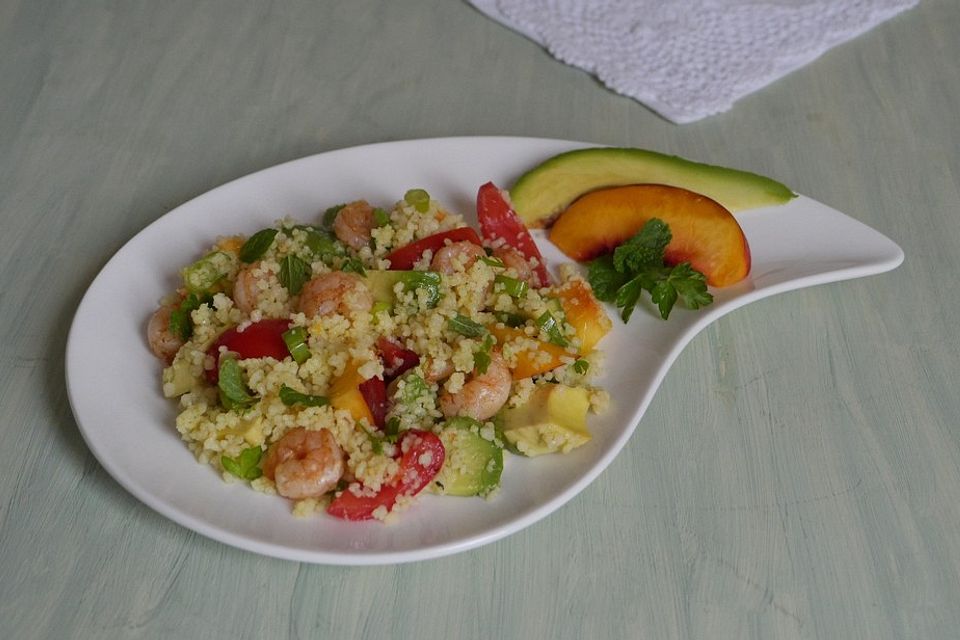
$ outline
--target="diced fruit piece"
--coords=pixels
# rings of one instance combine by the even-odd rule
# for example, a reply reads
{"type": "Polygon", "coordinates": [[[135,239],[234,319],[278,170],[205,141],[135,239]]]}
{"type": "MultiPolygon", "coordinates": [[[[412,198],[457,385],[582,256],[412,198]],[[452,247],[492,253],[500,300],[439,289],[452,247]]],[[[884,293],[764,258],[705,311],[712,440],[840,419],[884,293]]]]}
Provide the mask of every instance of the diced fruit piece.
{"type": "Polygon", "coordinates": [[[414,496],[422,490],[433,480],[444,465],[445,457],[445,449],[439,437],[429,431],[410,430],[403,433],[400,443],[401,455],[398,474],[390,484],[382,486],[378,492],[368,492],[361,488],[359,496],[348,488],[333,499],[327,509],[327,513],[335,517],[351,521],[368,520],[381,515],[385,516],[394,506],[399,498],[405,496],[414,496]]]}
{"type": "Polygon", "coordinates": [[[746,277],[750,268],[750,252],[746,238],[733,215],[721,205],[707,197],[681,188],[662,185],[637,185],[598,190],[580,197],[559,217],[551,230],[550,239],[568,256],[579,261],[588,260],[612,250],[637,233],[649,219],[658,218],[668,225],[673,237],[664,254],[664,262],[670,266],[688,260],[693,268],[705,275],[710,285],[720,287],[733,284],[746,277]]]}
{"type": "Polygon", "coordinates": [[[573,279],[564,284],[556,292],[567,321],[574,329],[581,343],[581,353],[586,354],[593,350],[594,346],[612,329],[612,324],[603,307],[595,297],[588,283],[579,279],[573,279]]]}
{"type": "Polygon", "coordinates": [[[782,204],[797,196],[788,187],[769,178],[739,170],[694,162],[678,157],[641,149],[625,148],[590,148],[563,153],[547,160],[521,176],[509,192],[517,214],[528,227],[544,227],[580,195],[602,188],[635,184],[662,184],[685,188],[713,199],[732,212],[782,204]]]}
{"type": "Polygon", "coordinates": [[[469,227],[462,227],[434,234],[393,250],[387,257],[390,262],[390,270],[411,270],[416,262],[421,259],[424,253],[428,250],[435,254],[437,250],[444,246],[448,240],[452,243],[463,241],[468,241],[481,246],[481,240],[475,230],[469,227]]]}
{"type": "Polygon", "coordinates": [[[512,376],[514,380],[520,380],[555,369],[563,364],[563,358],[571,355],[562,347],[534,338],[529,338],[520,328],[501,327],[494,325],[487,328],[496,339],[499,345],[521,338],[534,341],[535,346],[529,349],[524,349],[516,353],[517,365],[512,370],[512,376]]]}
{"type": "Polygon", "coordinates": [[[514,211],[504,193],[490,181],[479,188],[477,199],[477,214],[482,236],[489,244],[499,239],[522,254],[527,259],[536,262],[535,272],[539,280],[540,287],[550,285],[550,278],[543,258],[532,237],[524,224],[514,211]]]}
{"type": "Polygon", "coordinates": [[[375,418],[360,388],[365,381],[359,371],[359,367],[362,363],[357,360],[352,360],[346,367],[343,373],[332,381],[328,394],[330,405],[336,410],[347,410],[357,423],[364,419],[371,426],[376,424],[375,418]]]}
{"type": "Polygon", "coordinates": [[[384,367],[384,374],[386,381],[390,381],[400,376],[408,370],[418,365],[420,360],[417,353],[381,335],[376,344],[384,367]]]}
{"type": "Polygon", "coordinates": [[[531,457],[544,454],[559,452],[566,453],[590,440],[591,436],[586,425],[586,417],[590,404],[587,389],[556,384],[538,386],[528,402],[518,407],[508,408],[502,412],[502,434],[514,450],[531,457]]]}
{"type": "Polygon", "coordinates": [[[373,424],[381,429],[385,426],[386,416],[388,406],[386,388],[383,378],[374,377],[367,380],[360,384],[358,388],[373,418],[373,424]]]}
{"type": "Polygon", "coordinates": [[[184,360],[175,360],[170,366],[164,369],[162,373],[163,391],[164,397],[171,398],[180,396],[192,390],[195,382],[191,369],[190,363],[184,360]]]}
{"type": "Polygon", "coordinates": [[[446,459],[443,467],[432,484],[432,489],[438,493],[457,496],[485,496],[499,487],[501,474],[503,469],[503,450],[496,443],[481,436],[480,431],[483,427],[482,423],[465,416],[460,416],[449,420],[440,435],[446,454],[446,459]]]}
{"type": "Polygon", "coordinates": [[[206,371],[208,380],[213,384],[217,384],[219,373],[219,358],[220,346],[225,347],[228,352],[236,353],[238,359],[260,358],[269,357],[281,361],[290,356],[289,351],[282,335],[289,328],[290,322],[284,319],[266,319],[246,326],[242,332],[236,327],[231,328],[222,333],[207,350],[207,355],[214,358],[214,368],[206,371]]]}

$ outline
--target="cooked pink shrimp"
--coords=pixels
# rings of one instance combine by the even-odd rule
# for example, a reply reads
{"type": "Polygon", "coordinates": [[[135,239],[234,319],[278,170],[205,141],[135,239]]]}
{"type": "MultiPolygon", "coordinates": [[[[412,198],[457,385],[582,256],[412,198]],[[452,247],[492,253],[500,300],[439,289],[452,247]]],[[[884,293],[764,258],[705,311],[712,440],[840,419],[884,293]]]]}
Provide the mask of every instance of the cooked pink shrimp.
{"type": "Polygon", "coordinates": [[[237,308],[248,314],[257,308],[260,297],[266,289],[279,283],[278,277],[275,273],[262,269],[261,262],[254,262],[240,269],[234,282],[233,295],[233,300],[237,308]]]}
{"type": "Polygon", "coordinates": [[[535,287],[540,286],[539,278],[527,258],[517,250],[508,245],[503,245],[493,250],[493,255],[502,260],[505,266],[509,269],[514,269],[517,274],[517,278],[535,287]]]}
{"type": "Polygon", "coordinates": [[[332,226],[337,238],[355,250],[358,250],[368,245],[371,238],[371,231],[376,225],[373,209],[365,200],[359,200],[346,205],[337,213],[332,226]]]}
{"type": "Polygon", "coordinates": [[[446,275],[453,274],[458,267],[462,270],[466,270],[478,259],[486,255],[482,247],[470,241],[460,241],[441,247],[434,255],[431,262],[431,269],[446,275]]]}
{"type": "Polygon", "coordinates": [[[445,392],[440,395],[439,402],[441,410],[446,417],[467,416],[477,420],[485,420],[495,415],[508,399],[511,391],[512,375],[501,355],[496,351],[491,354],[491,360],[485,373],[472,375],[459,392],[452,394],[445,392]]]}
{"type": "Polygon", "coordinates": [[[296,427],[286,433],[268,449],[262,465],[263,474],[275,482],[277,492],[282,496],[294,499],[301,499],[321,496],[335,488],[344,472],[344,464],[343,453],[334,436],[328,429],[308,430],[303,427],[296,427]]]}
{"type": "Polygon", "coordinates": [[[176,304],[168,304],[160,307],[150,318],[147,329],[148,344],[154,355],[168,364],[171,362],[184,343],[181,339],[170,331],[170,319],[172,312],[179,306],[176,304]]]}
{"type": "Polygon", "coordinates": [[[373,297],[360,275],[348,272],[335,271],[319,274],[304,285],[300,295],[299,310],[309,317],[328,315],[335,313],[346,314],[370,311],[373,305],[373,297]]]}

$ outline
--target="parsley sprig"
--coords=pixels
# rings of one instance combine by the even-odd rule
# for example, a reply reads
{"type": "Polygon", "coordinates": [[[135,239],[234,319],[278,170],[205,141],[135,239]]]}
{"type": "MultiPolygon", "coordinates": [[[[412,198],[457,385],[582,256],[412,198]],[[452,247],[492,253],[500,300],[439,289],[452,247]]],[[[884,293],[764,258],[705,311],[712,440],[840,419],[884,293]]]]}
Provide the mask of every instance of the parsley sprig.
{"type": "Polygon", "coordinates": [[[672,237],[669,226],[660,219],[650,219],[637,234],[615,249],[614,253],[598,258],[589,264],[588,279],[597,298],[603,301],[614,302],[621,311],[621,316],[624,322],[628,321],[644,290],[650,293],[652,302],[657,305],[662,318],[666,320],[679,298],[688,309],[697,309],[711,303],[714,297],[708,292],[705,276],[691,266],[689,262],[682,262],[671,267],[664,264],[664,252],[672,237]]]}

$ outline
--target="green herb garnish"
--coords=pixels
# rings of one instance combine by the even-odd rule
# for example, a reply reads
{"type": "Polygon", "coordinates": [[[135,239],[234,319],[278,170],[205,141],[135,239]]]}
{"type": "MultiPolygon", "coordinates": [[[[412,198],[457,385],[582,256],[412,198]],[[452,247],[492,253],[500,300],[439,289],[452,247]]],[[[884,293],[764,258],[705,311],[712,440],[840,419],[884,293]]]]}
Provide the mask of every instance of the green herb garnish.
{"type": "Polygon", "coordinates": [[[279,230],[271,228],[267,228],[257,232],[250,237],[242,246],[239,251],[239,259],[245,263],[251,263],[261,258],[269,248],[273,242],[279,230]]]}
{"type": "Polygon", "coordinates": [[[708,292],[705,276],[691,267],[690,262],[682,262],[672,267],[666,266],[663,260],[664,251],[672,238],[668,225],[659,219],[650,219],[636,235],[615,249],[612,255],[603,256],[589,263],[588,279],[597,298],[602,301],[613,302],[620,308],[623,321],[627,323],[644,290],[650,292],[652,302],[656,304],[663,319],[667,319],[678,298],[688,309],[698,309],[713,302],[713,296],[708,292]]]}
{"type": "Polygon", "coordinates": [[[218,387],[221,403],[226,409],[241,411],[257,403],[258,397],[250,393],[243,379],[241,368],[234,357],[225,357],[220,360],[218,383],[218,387]]]}
{"type": "Polygon", "coordinates": [[[254,480],[263,475],[259,465],[263,452],[259,446],[255,446],[243,450],[237,458],[230,458],[225,455],[221,457],[221,463],[224,469],[233,475],[246,480],[254,480]]]}
{"type": "Polygon", "coordinates": [[[582,359],[577,359],[573,364],[574,371],[580,375],[586,374],[589,369],[590,364],[589,361],[582,359]]]}
{"type": "Polygon", "coordinates": [[[493,337],[488,333],[484,338],[480,348],[474,354],[474,367],[478,374],[482,375],[486,373],[491,361],[491,353],[494,342],[493,337]]]}
{"type": "Polygon", "coordinates": [[[319,407],[329,405],[329,399],[324,396],[306,394],[299,392],[284,384],[282,384],[279,392],[279,396],[284,405],[291,406],[298,404],[311,407],[319,407]]]}
{"type": "Polygon", "coordinates": [[[459,334],[469,338],[481,337],[487,333],[486,327],[462,315],[458,315],[448,320],[447,325],[449,329],[459,334]]]}
{"type": "Polygon", "coordinates": [[[294,255],[288,255],[283,258],[280,263],[280,271],[278,277],[282,285],[293,295],[298,295],[302,289],[304,284],[309,280],[312,274],[312,270],[310,265],[302,259],[294,255]]]}
{"type": "Polygon", "coordinates": [[[363,276],[367,275],[365,269],[361,260],[357,258],[348,258],[343,260],[340,266],[340,270],[344,272],[352,272],[363,276]]]}
{"type": "Polygon", "coordinates": [[[209,295],[205,295],[201,296],[190,292],[171,313],[169,321],[169,331],[185,342],[193,335],[193,326],[191,313],[202,305],[211,303],[212,299],[209,295]]]}
{"type": "Polygon", "coordinates": [[[344,204],[339,204],[326,209],[322,215],[322,223],[324,227],[331,228],[339,211],[343,209],[346,205],[344,204]]]}
{"type": "Polygon", "coordinates": [[[398,279],[403,285],[404,291],[410,292],[419,289],[423,290],[427,293],[425,301],[427,308],[432,308],[436,306],[441,298],[440,285],[442,281],[442,277],[438,272],[430,271],[405,271],[400,273],[398,279]]]}
{"type": "Polygon", "coordinates": [[[563,335],[559,323],[548,310],[537,318],[536,322],[538,326],[547,336],[549,342],[561,347],[567,347],[569,343],[563,335]]]}

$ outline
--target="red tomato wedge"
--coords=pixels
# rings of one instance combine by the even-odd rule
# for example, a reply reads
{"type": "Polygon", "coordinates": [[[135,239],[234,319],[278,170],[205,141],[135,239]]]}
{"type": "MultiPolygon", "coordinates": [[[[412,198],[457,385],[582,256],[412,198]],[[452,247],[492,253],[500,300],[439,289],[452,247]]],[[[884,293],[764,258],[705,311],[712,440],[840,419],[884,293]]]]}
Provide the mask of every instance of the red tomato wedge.
{"type": "Polygon", "coordinates": [[[388,382],[398,377],[410,369],[419,364],[419,357],[417,353],[400,345],[385,337],[381,336],[377,341],[376,345],[384,367],[384,379],[388,382]]]}
{"type": "Polygon", "coordinates": [[[388,405],[385,381],[380,378],[370,378],[359,385],[359,390],[365,401],[374,419],[374,424],[382,430],[385,424],[388,405]]]}
{"type": "Polygon", "coordinates": [[[481,246],[481,239],[475,230],[469,227],[463,227],[433,234],[394,250],[386,257],[391,262],[390,270],[411,270],[416,262],[421,258],[426,251],[430,250],[434,253],[444,245],[446,240],[452,242],[469,241],[481,246]]]}
{"type": "Polygon", "coordinates": [[[219,376],[219,351],[221,346],[226,347],[227,351],[236,353],[239,359],[270,357],[280,361],[289,356],[289,351],[281,335],[291,326],[289,320],[281,319],[267,319],[248,325],[241,333],[236,326],[227,330],[221,334],[207,350],[207,354],[213,357],[215,364],[214,368],[206,371],[207,379],[213,384],[217,384],[219,376]]]}
{"type": "Polygon", "coordinates": [[[335,517],[350,521],[367,520],[372,519],[376,510],[381,507],[391,510],[400,497],[416,495],[431,482],[443,466],[445,455],[444,447],[438,436],[430,431],[410,430],[403,433],[400,443],[401,454],[398,474],[391,483],[382,487],[380,491],[373,495],[358,496],[347,489],[332,500],[326,512],[335,517]]]}
{"type": "Polygon", "coordinates": [[[489,243],[501,238],[506,244],[523,254],[528,260],[535,259],[537,263],[535,270],[542,286],[549,286],[550,278],[542,256],[527,228],[514,211],[502,191],[490,181],[479,188],[477,199],[477,214],[483,239],[489,243]]]}

